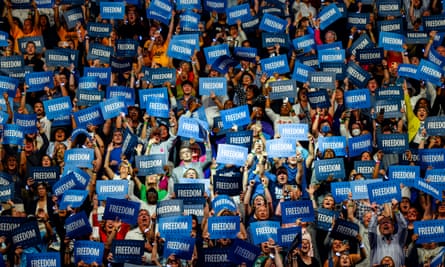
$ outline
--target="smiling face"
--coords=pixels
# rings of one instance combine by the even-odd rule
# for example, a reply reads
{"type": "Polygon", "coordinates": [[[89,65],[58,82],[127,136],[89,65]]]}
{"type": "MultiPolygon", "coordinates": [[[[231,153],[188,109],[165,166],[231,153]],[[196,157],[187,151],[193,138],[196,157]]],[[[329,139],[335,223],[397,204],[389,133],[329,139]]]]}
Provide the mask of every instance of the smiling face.
{"type": "Polygon", "coordinates": [[[322,204],[323,208],[328,209],[334,209],[335,203],[334,198],[331,196],[326,196],[323,200],[322,204]]]}
{"type": "Polygon", "coordinates": [[[384,217],[379,223],[379,229],[382,235],[389,235],[393,234],[394,230],[394,226],[392,221],[390,217],[384,217]]]}
{"type": "Polygon", "coordinates": [[[427,118],[428,114],[427,110],[425,110],[427,109],[423,107],[419,107],[417,111],[417,114],[416,114],[419,119],[419,120],[423,121],[427,118]]]}
{"type": "Polygon", "coordinates": [[[149,227],[150,223],[150,216],[148,211],[146,210],[140,210],[139,212],[137,221],[138,225],[141,229],[145,229],[149,227]]]}

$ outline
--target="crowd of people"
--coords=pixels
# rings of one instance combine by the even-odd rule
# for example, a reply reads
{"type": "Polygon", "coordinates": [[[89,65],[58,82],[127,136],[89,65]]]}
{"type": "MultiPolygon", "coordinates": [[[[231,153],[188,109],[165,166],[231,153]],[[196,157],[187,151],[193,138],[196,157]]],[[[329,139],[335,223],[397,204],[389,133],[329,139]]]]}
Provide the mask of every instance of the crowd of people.
{"type": "Polygon", "coordinates": [[[26,3],[5,0],[2,4],[3,17],[0,21],[1,66],[0,135],[0,196],[2,203],[0,222],[0,265],[5,266],[153,266],[369,266],[443,266],[445,202],[441,199],[445,174],[445,127],[430,128],[430,121],[444,126],[445,98],[443,27],[439,23],[445,21],[441,0],[374,1],[315,0],[140,1],[114,2],[106,9],[97,1],[51,1],[51,8],[36,0],[26,3]],[[388,37],[404,36],[403,43],[392,50],[384,43],[382,25],[402,26],[388,37]],[[195,48],[186,59],[171,49],[179,39],[195,48]],[[265,72],[266,63],[283,57],[288,69],[265,72]],[[248,122],[228,125],[224,119],[225,114],[244,115],[248,122]],[[203,89],[201,82],[222,80],[224,91],[203,89]],[[110,18],[101,12],[120,8],[126,10],[121,18],[110,18]],[[263,18],[272,19],[272,27],[284,22],[280,31],[268,32],[263,18]],[[292,84],[293,94],[280,95],[278,84],[292,84]],[[431,70],[423,75],[402,75],[401,66],[416,71],[431,70]],[[247,6],[250,15],[233,19],[235,9],[247,6]],[[327,86],[316,82],[330,73],[336,78],[327,86]],[[426,25],[427,18],[440,18],[437,29],[426,25]],[[328,23],[322,15],[341,12],[341,16],[328,23]],[[326,50],[333,58],[340,54],[340,62],[323,61],[326,50]],[[382,200],[371,194],[371,187],[390,197],[382,200]],[[360,55],[368,51],[378,51],[371,62],[360,55]],[[352,189],[353,185],[364,185],[368,192],[362,195],[352,189]],[[211,47],[223,47],[224,52],[213,59],[211,47]],[[430,230],[419,231],[422,227],[439,231],[429,239],[430,230]],[[299,47],[300,40],[308,40],[310,45],[299,47]],[[158,79],[151,73],[157,73],[170,78],[158,79]],[[309,74],[301,77],[299,70],[309,70],[309,74]],[[356,151],[352,145],[368,144],[356,151]],[[286,129],[300,134],[287,136],[286,129]],[[271,42],[264,39],[266,35],[276,38],[271,42]],[[401,177],[393,174],[402,169],[401,177]],[[357,71],[365,80],[357,79],[357,71]]]}

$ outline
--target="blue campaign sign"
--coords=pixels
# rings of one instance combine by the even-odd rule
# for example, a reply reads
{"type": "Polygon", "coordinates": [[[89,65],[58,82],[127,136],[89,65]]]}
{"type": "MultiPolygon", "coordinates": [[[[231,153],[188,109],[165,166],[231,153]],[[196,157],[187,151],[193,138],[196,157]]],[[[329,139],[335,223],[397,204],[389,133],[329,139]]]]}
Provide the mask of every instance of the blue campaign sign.
{"type": "Polygon", "coordinates": [[[7,41],[9,37],[9,34],[7,32],[1,31],[0,32],[0,47],[6,47],[8,46],[8,42],[7,41]]]}
{"type": "Polygon", "coordinates": [[[272,57],[261,60],[261,67],[263,71],[264,72],[270,76],[276,73],[280,74],[284,74],[289,72],[290,71],[288,63],[287,56],[285,55],[280,55],[278,56],[272,57]]]}
{"type": "Polygon", "coordinates": [[[203,3],[204,8],[205,10],[210,12],[215,11],[219,13],[225,13],[227,5],[227,0],[204,0],[203,3]]]}
{"type": "Polygon", "coordinates": [[[118,39],[120,40],[116,40],[116,56],[119,57],[133,57],[137,55],[138,54],[137,50],[139,45],[137,40],[131,39],[118,39]]]}
{"type": "Polygon", "coordinates": [[[72,54],[67,50],[69,49],[49,49],[45,51],[45,56],[46,62],[44,63],[48,66],[55,67],[61,66],[69,68],[73,62],[70,56],[72,54]]]}
{"type": "Polygon", "coordinates": [[[302,239],[301,227],[299,226],[295,226],[293,227],[279,228],[277,233],[278,237],[277,244],[284,248],[290,249],[293,244],[294,244],[300,247],[302,239]]]}
{"type": "Polygon", "coordinates": [[[225,110],[221,110],[220,112],[221,114],[221,118],[225,129],[229,129],[231,128],[235,125],[239,127],[241,126],[248,125],[250,122],[250,113],[247,105],[242,105],[244,106],[241,106],[225,110]]]}
{"type": "Polygon", "coordinates": [[[215,266],[228,267],[233,266],[234,260],[228,256],[231,247],[226,247],[222,248],[216,247],[210,247],[202,250],[202,254],[198,258],[198,262],[197,266],[210,266],[214,265],[215,266]]]}
{"type": "Polygon", "coordinates": [[[98,263],[100,265],[102,262],[104,251],[104,243],[100,242],[81,240],[76,240],[74,243],[74,248],[73,252],[74,258],[75,263],[82,261],[88,264],[92,264],[94,262],[98,263]]]}
{"type": "Polygon", "coordinates": [[[35,44],[36,52],[37,53],[43,53],[44,51],[45,46],[43,37],[44,36],[40,35],[39,36],[25,37],[18,39],[18,42],[19,48],[22,53],[22,54],[26,54],[26,50],[27,44],[28,42],[32,42],[35,44]]]}
{"type": "MultiPolygon", "coordinates": [[[[93,231],[93,227],[92,229],[91,226],[85,211],[80,211],[80,212],[70,216],[65,220],[65,224],[66,236],[67,236],[72,239],[87,235],[93,231]]],[[[113,218],[116,219],[116,217],[113,218]]]]}
{"type": "Polygon", "coordinates": [[[167,255],[175,254],[178,258],[186,260],[188,260],[192,258],[193,253],[195,245],[195,240],[197,239],[190,237],[169,237],[166,241],[164,247],[164,254],[167,255]]]}
{"type": "Polygon", "coordinates": [[[327,231],[332,228],[332,224],[335,219],[339,218],[339,212],[337,211],[332,210],[323,208],[318,208],[317,211],[315,220],[317,229],[321,229],[327,231]]]}
{"type": "MultiPolygon", "coordinates": [[[[404,95],[403,90],[401,86],[389,86],[387,87],[383,87],[378,89],[376,93],[376,101],[387,101],[389,98],[393,101],[402,101],[404,97],[404,95]]],[[[392,112],[395,112],[395,107],[392,107],[392,112]]],[[[387,110],[384,111],[387,112],[391,112],[391,108],[387,110]]],[[[396,114],[388,114],[391,116],[398,115],[396,114]]],[[[376,108],[376,112],[381,110],[376,108]]],[[[387,103],[385,102],[380,102],[383,103],[387,103]]],[[[380,107],[383,108],[387,108],[385,107],[380,107]]]]}
{"type": "Polygon", "coordinates": [[[381,148],[384,153],[389,154],[398,154],[403,153],[407,150],[409,146],[408,139],[408,135],[406,134],[379,134],[377,137],[377,143],[379,148],[381,148]]]}
{"type": "Polygon", "coordinates": [[[5,185],[13,182],[12,177],[9,173],[4,172],[0,172],[0,184],[4,184],[5,185]]]}
{"type": "Polygon", "coordinates": [[[425,169],[429,167],[438,168],[445,168],[445,149],[441,149],[435,148],[437,149],[423,149],[419,150],[419,155],[421,167],[423,169],[425,169]]]}
{"type": "Polygon", "coordinates": [[[263,242],[267,242],[269,238],[272,238],[273,240],[277,240],[277,233],[279,228],[281,228],[280,223],[276,221],[258,221],[250,224],[250,234],[253,240],[253,245],[257,245],[263,242]]]}
{"type": "Polygon", "coordinates": [[[281,139],[282,138],[288,138],[299,141],[307,140],[308,136],[309,130],[308,124],[304,123],[294,123],[292,124],[279,124],[278,127],[278,131],[281,139]]]}
{"type": "Polygon", "coordinates": [[[21,226],[26,220],[26,218],[20,217],[4,216],[0,216],[0,234],[9,238],[10,238],[13,231],[21,226]]]}
{"type": "Polygon", "coordinates": [[[352,240],[356,240],[356,238],[359,232],[359,226],[356,224],[352,222],[341,219],[337,219],[335,222],[334,226],[330,234],[330,237],[339,240],[346,240],[344,239],[352,240]]]}
{"type": "Polygon", "coordinates": [[[3,144],[7,144],[14,145],[22,146],[24,143],[24,133],[21,126],[13,124],[6,124],[2,127],[4,127],[3,132],[3,144]]]}
{"type": "Polygon", "coordinates": [[[269,83],[270,88],[271,86],[271,91],[269,96],[272,100],[279,99],[283,99],[286,97],[290,98],[294,98],[297,94],[297,89],[296,82],[293,80],[280,80],[278,81],[274,81],[269,83]]]}
{"type": "Polygon", "coordinates": [[[13,230],[11,235],[12,243],[15,247],[19,247],[19,246],[25,249],[26,248],[35,246],[41,243],[41,237],[38,223],[35,219],[35,221],[32,221],[21,224],[20,227],[16,228],[13,230]]]}
{"type": "Polygon", "coordinates": [[[315,107],[325,108],[329,108],[331,104],[330,102],[330,98],[326,89],[321,89],[317,91],[308,92],[307,95],[311,108],[317,108],[315,107]]]}
{"type": "Polygon", "coordinates": [[[430,243],[434,242],[437,243],[444,242],[445,240],[445,228],[443,224],[440,220],[427,220],[423,221],[415,221],[414,224],[414,233],[418,235],[418,239],[416,241],[417,244],[430,243]]]}
{"type": "Polygon", "coordinates": [[[349,90],[345,92],[345,104],[348,109],[353,109],[370,108],[371,106],[370,93],[368,89],[358,89],[354,90],[349,90]]]}
{"type": "Polygon", "coordinates": [[[348,196],[350,192],[351,194],[351,189],[350,182],[332,182],[331,185],[331,192],[334,199],[336,203],[342,203],[343,201],[348,199],[348,196]]]}
{"type": "Polygon", "coordinates": [[[242,28],[243,28],[245,32],[254,32],[257,28],[258,30],[259,22],[260,24],[260,19],[258,15],[254,16],[253,16],[252,20],[251,20],[247,22],[242,23],[242,28]]]}
{"type": "Polygon", "coordinates": [[[228,25],[233,25],[237,24],[237,21],[246,22],[251,20],[252,16],[250,10],[250,5],[247,3],[244,4],[236,5],[226,9],[227,21],[228,25]]]}
{"type": "Polygon", "coordinates": [[[54,87],[53,78],[53,73],[51,72],[33,72],[25,75],[25,81],[26,83],[29,87],[27,91],[30,92],[35,92],[42,91],[45,87],[52,88],[54,87]]]}
{"type": "Polygon", "coordinates": [[[118,72],[123,73],[127,71],[131,71],[132,69],[132,59],[126,58],[120,58],[112,57],[111,62],[111,66],[112,72],[118,72]]]}
{"type": "Polygon", "coordinates": [[[146,10],[147,19],[148,18],[156,20],[157,20],[166,25],[168,25],[170,20],[171,16],[172,7],[170,2],[163,2],[159,0],[154,0],[146,10]]]}
{"type": "Polygon", "coordinates": [[[306,53],[310,52],[311,50],[315,48],[315,39],[314,34],[308,34],[301,37],[296,38],[292,40],[292,43],[295,49],[303,49],[303,52],[306,53]]]}
{"type": "Polygon", "coordinates": [[[62,177],[59,181],[54,184],[52,189],[55,195],[58,196],[62,195],[66,190],[73,189],[77,188],[79,189],[85,189],[85,187],[83,188],[78,188],[79,187],[77,183],[76,184],[76,179],[73,173],[70,173],[70,174],[63,176],[62,177]]]}
{"type": "Polygon", "coordinates": [[[398,66],[398,70],[397,72],[400,77],[418,79],[417,70],[417,66],[413,64],[401,64],[398,66]]]}
{"type": "Polygon", "coordinates": [[[15,124],[21,127],[24,133],[27,134],[36,133],[38,129],[37,129],[36,125],[37,119],[36,114],[26,114],[14,113],[14,120],[13,118],[14,124],[15,124]]]}
{"type": "Polygon", "coordinates": [[[266,32],[277,33],[284,32],[285,29],[287,24],[287,21],[276,16],[269,14],[267,14],[263,15],[263,16],[258,29],[262,30],[266,32]]]}
{"type": "Polygon", "coordinates": [[[45,253],[39,253],[33,254],[35,253],[26,254],[26,257],[27,267],[44,267],[42,266],[49,267],[55,267],[62,266],[61,258],[59,252],[49,252],[45,253]]]}
{"type": "Polygon", "coordinates": [[[370,202],[372,203],[374,202],[378,204],[391,203],[392,199],[395,199],[400,201],[402,196],[401,195],[400,183],[398,182],[386,181],[388,182],[378,183],[373,183],[367,184],[368,190],[368,194],[370,202]]]}
{"type": "Polygon", "coordinates": [[[224,43],[224,44],[217,45],[206,47],[204,47],[204,54],[208,65],[209,64],[213,64],[217,58],[218,58],[225,55],[230,56],[230,53],[228,44],[224,43]]]}
{"type": "Polygon", "coordinates": [[[96,183],[96,191],[99,200],[105,200],[108,198],[112,198],[121,199],[125,198],[128,193],[128,188],[129,182],[126,180],[98,180],[96,183]]]}
{"type": "MultiPolygon", "coordinates": [[[[311,87],[314,88],[323,88],[327,89],[328,88],[332,89],[336,87],[335,86],[336,77],[335,73],[325,72],[310,72],[308,76],[308,83],[309,81],[311,87]]],[[[325,50],[328,51],[333,51],[331,50],[325,50]]]]}
{"type": "Polygon", "coordinates": [[[176,41],[188,44],[194,46],[195,50],[200,50],[200,43],[199,38],[200,38],[198,33],[190,33],[188,34],[184,34],[174,35],[173,38],[176,41]]]}
{"type": "Polygon", "coordinates": [[[213,209],[215,214],[217,214],[221,211],[225,209],[235,212],[237,211],[237,206],[233,200],[228,196],[226,195],[222,195],[218,194],[218,196],[213,199],[211,204],[212,208],[213,209]]]}
{"type": "Polygon", "coordinates": [[[424,179],[430,184],[435,186],[436,187],[441,187],[444,185],[445,181],[445,169],[427,169],[425,175],[424,179]]]}
{"type": "Polygon", "coordinates": [[[199,91],[200,95],[203,95],[210,96],[212,92],[217,96],[223,96],[227,95],[227,79],[223,77],[206,77],[204,78],[200,78],[199,81],[199,91]]]}
{"type": "MultiPolygon", "coordinates": [[[[193,188],[199,188],[200,191],[205,192],[209,195],[210,195],[210,181],[209,179],[201,178],[197,179],[183,178],[178,178],[178,183],[176,184],[191,184],[198,185],[193,188]]],[[[186,204],[192,204],[190,203],[198,204],[202,204],[203,202],[202,203],[203,198],[201,197],[197,197],[199,198],[192,199],[188,199],[182,198],[183,200],[187,200],[183,203],[186,204]]],[[[196,192],[197,193],[193,193],[200,196],[204,193],[200,194],[196,192]]],[[[179,187],[177,188],[182,189],[187,188],[185,187],[179,187]]],[[[188,192],[181,192],[183,195],[188,192]]],[[[188,188],[192,188],[190,187],[188,187],[188,188]]]]}
{"type": "Polygon", "coordinates": [[[104,96],[105,92],[103,91],[94,90],[82,89],[77,89],[76,94],[77,100],[77,106],[93,106],[100,103],[104,98],[104,96]]]}
{"type": "Polygon", "coordinates": [[[166,158],[162,155],[158,154],[158,155],[154,154],[152,155],[136,156],[135,160],[136,162],[136,166],[138,170],[138,175],[140,176],[144,176],[154,174],[159,174],[164,173],[164,169],[163,168],[165,164],[164,159],[166,158]]]}
{"type": "Polygon", "coordinates": [[[397,33],[389,32],[380,32],[379,39],[379,47],[383,47],[386,50],[390,50],[394,51],[403,52],[404,50],[403,46],[405,37],[402,35],[397,33]]]}
{"type": "Polygon", "coordinates": [[[370,48],[374,47],[374,44],[370,38],[367,34],[362,34],[356,41],[355,40],[349,49],[349,50],[351,54],[355,55],[357,50],[361,49],[370,48]]]}
{"type": "Polygon", "coordinates": [[[391,16],[395,16],[397,17],[402,15],[401,12],[402,8],[401,3],[401,1],[386,0],[378,0],[376,4],[377,6],[377,11],[379,16],[382,17],[391,16]]]}
{"type": "Polygon", "coordinates": [[[88,191],[86,190],[78,190],[72,189],[64,192],[61,200],[60,201],[60,207],[58,207],[62,210],[66,210],[68,206],[72,208],[79,208],[83,203],[88,195],[88,191]]]}
{"type": "Polygon", "coordinates": [[[168,93],[167,88],[163,87],[161,88],[156,88],[141,90],[139,90],[139,102],[141,107],[146,107],[152,97],[157,97],[168,98],[168,93]]]}
{"type": "Polygon", "coordinates": [[[401,34],[404,34],[404,29],[403,24],[404,22],[401,17],[397,19],[381,21],[378,21],[377,24],[377,28],[379,31],[380,32],[393,32],[401,34]]]}
{"type": "Polygon", "coordinates": [[[336,156],[345,156],[346,154],[346,148],[347,146],[346,141],[346,137],[344,136],[328,136],[330,137],[325,137],[321,138],[321,136],[318,140],[320,153],[325,153],[323,152],[327,149],[332,149],[334,152],[336,156]]]}
{"type": "Polygon", "coordinates": [[[181,31],[186,32],[195,32],[199,30],[199,23],[201,19],[201,15],[196,13],[192,11],[186,11],[180,15],[180,23],[181,31]]]}
{"type": "Polygon", "coordinates": [[[139,210],[140,206],[140,202],[131,201],[126,199],[106,198],[106,204],[104,212],[103,219],[109,219],[113,220],[117,218],[121,219],[122,221],[132,225],[136,224],[139,210]]]}
{"type": "MultiPolygon", "coordinates": [[[[4,125],[8,123],[7,122],[9,116],[6,112],[2,111],[0,111],[0,125],[4,125]]],[[[0,103],[0,107],[2,106],[0,103]]],[[[2,108],[3,110],[3,107],[2,108]]]]}
{"type": "Polygon", "coordinates": [[[281,206],[282,216],[282,223],[284,224],[291,223],[295,223],[297,219],[305,222],[314,222],[314,211],[312,203],[310,200],[299,200],[297,201],[288,201],[280,202],[281,206]]]}
{"type": "Polygon", "coordinates": [[[110,64],[111,58],[114,54],[114,47],[110,46],[107,46],[96,43],[95,43],[90,44],[90,45],[87,57],[88,60],[98,60],[103,63],[108,64],[110,64]]]}
{"type": "Polygon", "coordinates": [[[441,78],[444,74],[443,70],[437,65],[427,60],[423,59],[422,58],[417,68],[417,73],[419,78],[420,77],[424,80],[428,81],[434,84],[439,86],[443,83],[441,83],[441,78]]]}
{"type": "Polygon", "coordinates": [[[51,120],[52,119],[60,117],[66,115],[70,115],[72,109],[71,100],[69,96],[63,96],[65,97],[60,97],[49,100],[47,100],[43,101],[43,105],[45,109],[45,113],[47,118],[51,120]]]}
{"type": "Polygon", "coordinates": [[[252,147],[252,135],[253,131],[249,130],[245,131],[229,132],[228,132],[226,136],[226,143],[232,145],[236,145],[243,146],[249,149],[252,147]]]}
{"type": "Polygon", "coordinates": [[[359,156],[364,152],[371,152],[373,147],[372,146],[372,136],[369,132],[368,134],[362,135],[355,137],[349,138],[348,141],[348,153],[349,157],[355,157],[359,156]]]}
{"type": "Polygon", "coordinates": [[[415,177],[413,184],[414,188],[415,188],[431,196],[435,199],[438,200],[442,200],[442,194],[443,186],[438,188],[438,187],[432,185],[423,179],[419,177],[417,177],[416,179],[415,177]]]}
{"type": "Polygon", "coordinates": [[[318,18],[320,21],[320,29],[322,30],[326,29],[326,28],[337,20],[341,18],[342,18],[342,14],[336,5],[328,5],[321,9],[321,10],[319,14],[318,13],[318,18]]]}
{"type": "Polygon", "coordinates": [[[327,44],[323,44],[319,45],[316,46],[317,50],[317,51],[326,50],[341,50],[343,49],[343,45],[341,41],[337,41],[332,43],[327,44]]]}
{"type": "Polygon", "coordinates": [[[360,49],[356,51],[356,60],[362,64],[380,64],[382,60],[384,57],[384,49],[380,47],[381,48],[372,48],[360,49]]]}
{"type": "Polygon", "coordinates": [[[170,82],[171,84],[175,84],[176,80],[176,70],[173,68],[149,68],[143,67],[144,77],[143,79],[149,81],[155,86],[159,86],[164,84],[166,82],[170,82]]]}
{"type": "Polygon", "coordinates": [[[267,155],[269,158],[290,157],[295,156],[296,154],[296,144],[295,140],[287,138],[278,138],[280,139],[275,139],[267,140],[266,143],[266,147],[267,155]]]}
{"type": "Polygon", "coordinates": [[[163,217],[159,219],[158,223],[158,227],[161,237],[167,237],[180,236],[185,237],[190,236],[192,229],[192,217],[190,216],[170,216],[168,217],[163,217]]]}
{"type": "Polygon", "coordinates": [[[104,120],[102,116],[101,110],[99,105],[94,105],[96,106],[89,107],[81,110],[77,112],[73,113],[74,118],[78,127],[85,128],[90,124],[93,125],[98,125],[103,124],[104,120]]]}
{"type": "Polygon", "coordinates": [[[65,162],[70,164],[74,164],[78,167],[85,168],[91,168],[93,167],[92,163],[94,159],[94,149],[86,148],[71,148],[73,149],[66,150],[64,154],[64,160],[65,162]]]}
{"type": "MultiPolygon", "coordinates": [[[[400,118],[401,116],[401,104],[400,100],[395,99],[396,95],[395,95],[389,100],[377,100],[375,104],[375,110],[381,112],[379,111],[384,110],[384,118],[400,118]]],[[[380,98],[385,99],[383,98],[389,99],[387,98],[389,97],[381,95],[384,96],[380,98]]],[[[391,90],[393,91],[397,90],[397,87],[395,90],[391,90]]]]}
{"type": "MultiPolygon", "coordinates": [[[[253,266],[254,263],[257,258],[260,254],[261,252],[260,248],[250,243],[240,239],[235,239],[233,242],[229,251],[228,258],[232,263],[239,264],[245,264],[248,266],[253,266]]],[[[287,229],[294,230],[296,229],[290,228],[287,229]]]]}
{"type": "Polygon", "coordinates": [[[59,180],[60,169],[58,166],[46,167],[42,167],[36,166],[30,168],[30,177],[37,183],[42,182],[46,182],[52,184],[53,184],[58,180],[59,180]]]}
{"type": "Polygon", "coordinates": [[[204,202],[201,202],[195,200],[190,203],[185,203],[184,206],[184,215],[196,215],[198,218],[198,223],[202,223],[202,220],[204,216],[204,209],[205,205],[206,204],[202,203],[205,202],[205,199],[201,199],[204,202]]]}
{"type": "Polygon", "coordinates": [[[192,45],[181,41],[176,39],[172,39],[168,47],[167,54],[168,56],[173,58],[190,62],[192,57],[195,50],[195,47],[192,45]]]}
{"type": "Polygon", "coordinates": [[[420,167],[418,166],[395,165],[394,165],[392,165],[388,167],[388,178],[393,181],[397,182],[402,183],[407,186],[412,186],[414,182],[414,180],[418,177],[420,177],[420,167]]]}
{"type": "Polygon", "coordinates": [[[120,97],[113,97],[115,98],[108,99],[104,101],[99,104],[103,118],[103,119],[107,120],[108,119],[114,118],[121,115],[121,113],[126,113],[127,111],[127,107],[125,106],[125,102],[124,98],[120,97]]]}
{"type": "Polygon", "coordinates": [[[78,89],[83,89],[92,91],[97,90],[98,90],[99,85],[99,81],[98,77],[91,77],[85,76],[79,78],[78,87],[78,89]]]}
{"type": "Polygon", "coordinates": [[[103,68],[99,68],[85,67],[84,70],[84,77],[97,77],[98,79],[99,84],[104,85],[108,85],[110,84],[111,76],[111,67],[103,68]]]}
{"type": "Polygon", "coordinates": [[[256,48],[250,47],[235,47],[234,49],[233,56],[238,59],[247,61],[251,62],[255,62],[256,60],[256,56],[258,55],[257,50],[256,48]]]}
{"type": "Polygon", "coordinates": [[[349,13],[347,19],[349,27],[355,27],[360,30],[364,30],[366,29],[366,25],[369,24],[370,17],[370,13],[349,13]]]}
{"type": "Polygon", "coordinates": [[[323,49],[325,50],[320,50],[318,51],[318,55],[319,63],[344,63],[345,59],[345,50],[343,49],[323,49]]]}
{"type": "Polygon", "coordinates": [[[203,128],[200,124],[198,119],[181,116],[178,123],[178,130],[177,135],[183,137],[188,138],[192,138],[199,141],[203,141],[205,137],[205,135],[203,135],[203,128]]]}
{"type": "Polygon", "coordinates": [[[424,28],[425,31],[429,32],[434,30],[435,31],[443,32],[445,29],[445,25],[444,20],[445,22],[445,15],[443,14],[439,14],[441,15],[434,15],[426,16],[422,17],[422,20],[424,28]]]}
{"type": "Polygon", "coordinates": [[[214,175],[216,176],[213,176],[213,180],[214,192],[216,192],[219,194],[227,195],[231,196],[235,196],[239,195],[239,193],[243,191],[242,186],[242,178],[237,176],[233,177],[227,177],[218,175],[214,175]]]}
{"type": "Polygon", "coordinates": [[[347,66],[346,72],[347,76],[351,82],[360,88],[366,88],[367,83],[371,76],[368,72],[360,67],[360,66],[353,62],[350,62],[347,66]]]}
{"type": "Polygon", "coordinates": [[[89,22],[87,25],[87,31],[89,36],[94,37],[102,38],[110,36],[110,34],[112,30],[112,25],[103,23],[89,22]]]}
{"type": "MultiPolygon", "coordinates": [[[[75,179],[76,184],[79,186],[79,189],[84,189],[88,184],[90,179],[90,175],[85,171],[76,166],[70,170],[72,173],[75,179]]],[[[67,168],[71,166],[67,165],[67,168]]],[[[75,189],[77,189],[76,187],[75,189]]]]}
{"type": "Polygon", "coordinates": [[[14,184],[11,183],[7,185],[0,185],[0,201],[5,202],[9,201],[9,200],[13,199],[14,195],[14,188],[15,190],[14,184]]]}
{"type": "Polygon", "coordinates": [[[445,57],[441,56],[435,49],[433,49],[429,51],[428,56],[428,60],[437,65],[443,68],[445,64],[445,57]]]}
{"type": "Polygon", "coordinates": [[[381,183],[381,180],[377,179],[369,179],[367,180],[356,180],[349,182],[350,184],[352,195],[352,199],[357,200],[364,199],[368,199],[368,189],[367,184],[372,183],[381,183]]]}
{"type": "Polygon", "coordinates": [[[408,44],[427,44],[429,39],[429,35],[427,32],[423,31],[409,31],[406,33],[406,37],[405,42],[408,44]]]}
{"type": "Polygon", "coordinates": [[[236,145],[220,144],[218,147],[217,155],[216,160],[217,163],[228,164],[232,164],[236,166],[242,166],[247,158],[248,153],[248,149],[245,147],[236,145]]]}
{"type": "Polygon", "coordinates": [[[183,10],[183,9],[187,10],[198,9],[202,9],[201,2],[200,0],[177,0],[176,3],[176,10],[183,10]]]}
{"type": "Polygon", "coordinates": [[[184,208],[184,204],[182,199],[172,199],[168,200],[165,200],[157,203],[156,213],[158,218],[166,217],[171,216],[179,216],[183,215],[184,208]]]}
{"type": "Polygon", "coordinates": [[[334,159],[329,159],[319,160],[315,161],[315,173],[318,181],[319,180],[325,180],[329,177],[332,177],[334,179],[344,179],[345,177],[344,163],[342,158],[332,158],[334,159]]]}
{"type": "Polygon", "coordinates": [[[272,47],[279,43],[280,47],[289,48],[291,41],[290,43],[289,35],[288,35],[284,33],[276,33],[262,32],[262,43],[263,47],[272,47]]]}
{"type": "Polygon", "coordinates": [[[222,74],[226,74],[228,71],[230,67],[234,67],[238,65],[239,65],[239,61],[237,61],[226,55],[222,56],[221,56],[214,61],[212,65],[212,69],[214,69],[220,73],[222,74]]]}
{"type": "Polygon", "coordinates": [[[116,20],[120,19],[124,19],[125,13],[125,3],[123,2],[112,2],[100,1],[100,16],[104,19],[116,19],[116,20]]]}
{"type": "Polygon", "coordinates": [[[145,244],[144,240],[118,240],[116,239],[112,241],[110,252],[113,254],[113,262],[120,263],[131,262],[129,263],[142,264],[142,257],[144,254],[144,248],[145,244]]]}
{"type": "Polygon", "coordinates": [[[70,30],[75,28],[78,21],[79,22],[84,23],[83,11],[80,7],[76,7],[74,8],[63,12],[63,15],[67,25],[67,28],[70,30]]]}
{"type": "Polygon", "coordinates": [[[223,238],[236,239],[237,235],[240,230],[240,216],[212,216],[208,218],[208,231],[210,235],[211,239],[219,239],[223,238]]]}
{"type": "Polygon", "coordinates": [[[297,81],[300,82],[305,83],[308,81],[309,73],[314,72],[315,72],[315,69],[309,66],[303,64],[297,61],[298,62],[295,62],[294,68],[292,76],[292,79],[297,81]]]}
{"type": "Polygon", "coordinates": [[[149,116],[157,117],[162,118],[169,118],[170,116],[170,112],[169,99],[167,98],[156,97],[152,97],[151,100],[146,107],[146,111],[149,116]]]}
{"type": "Polygon", "coordinates": [[[197,198],[203,197],[205,192],[205,185],[201,183],[175,183],[174,186],[174,190],[176,197],[176,198],[180,199],[197,198]]]}
{"type": "Polygon", "coordinates": [[[8,70],[13,71],[22,70],[25,65],[23,56],[20,56],[16,56],[1,57],[0,60],[0,69],[4,70],[8,70]]]}
{"type": "Polygon", "coordinates": [[[0,76],[0,87],[1,89],[6,91],[7,92],[9,97],[15,97],[16,92],[16,88],[17,88],[19,84],[19,80],[17,79],[5,76],[0,76]]]}

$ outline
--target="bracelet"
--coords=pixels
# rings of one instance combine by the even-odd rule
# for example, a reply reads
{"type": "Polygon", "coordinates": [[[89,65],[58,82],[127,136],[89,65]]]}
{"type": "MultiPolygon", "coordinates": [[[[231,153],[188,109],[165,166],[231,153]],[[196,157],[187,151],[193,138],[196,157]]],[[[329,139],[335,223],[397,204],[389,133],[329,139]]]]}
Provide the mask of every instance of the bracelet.
{"type": "Polygon", "coordinates": [[[365,247],[363,243],[361,243],[359,247],[362,248],[364,248],[365,247]]]}
{"type": "Polygon", "coordinates": [[[354,38],[353,35],[350,35],[349,38],[350,39],[352,40],[354,38]]]}

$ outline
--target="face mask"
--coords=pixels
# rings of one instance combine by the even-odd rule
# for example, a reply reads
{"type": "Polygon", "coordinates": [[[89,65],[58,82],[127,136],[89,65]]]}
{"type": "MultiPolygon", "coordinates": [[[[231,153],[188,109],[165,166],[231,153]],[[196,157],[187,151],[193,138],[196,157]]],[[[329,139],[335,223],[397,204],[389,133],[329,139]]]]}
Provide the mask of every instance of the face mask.
{"type": "Polygon", "coordinates": [[[356,136],[360,135],[361,131],[360,129],[353,129],[351,133],[352,133],[353,136],[356,136]]]}
{"type": "Polygon", "coordinates": [[[326,133],[330,132],[330,126],[326,125],[324,125],[323,127],[322,125],[321,132],[326,133]]]}

